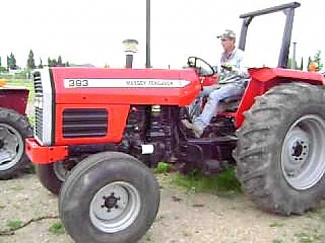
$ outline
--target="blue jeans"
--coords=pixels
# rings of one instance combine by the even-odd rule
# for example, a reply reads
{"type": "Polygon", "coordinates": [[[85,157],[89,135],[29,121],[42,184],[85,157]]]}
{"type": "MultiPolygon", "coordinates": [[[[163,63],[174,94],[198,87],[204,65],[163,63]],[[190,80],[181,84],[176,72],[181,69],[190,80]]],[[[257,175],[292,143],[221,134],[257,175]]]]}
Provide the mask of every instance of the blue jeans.
{"type": "MultiPolygon", "coordinates": [[[[202,93],[205,93],[210,92],[208,100],[200,116],[197,117],[194,121],[194,125],[203,131],[209,124],[211,120],[216,114],[218,110],[219,101],[231,96],[235,96],[243,94],[244,90],[245,89],[243,85],[239,84],[235,84],[231,83],[233,84],[226,84],[222,86],[218,89],[213,85],[214,87],[210,86],[205,92],[203,89],[202,93]],[[210,89],[215,88],[212,90],[210,89]]],[[[200,94],[203,95],[205,94],[200,94]]]]}
{"type": "Polygon", "coordinates": [[[209,86],[204,86],[202,90],[198,95],[194,101],[190,104],[188,108],[189,110],[190,118],[193,119],[192,121],[201,114],[201,106],[200,100],[204,97],[206,97],[210,95],[212,91],[216,90],[219,87],[221,87],[217,84],[209,86]],[[200,107],[198,107],[199,105],[200,107]]]}

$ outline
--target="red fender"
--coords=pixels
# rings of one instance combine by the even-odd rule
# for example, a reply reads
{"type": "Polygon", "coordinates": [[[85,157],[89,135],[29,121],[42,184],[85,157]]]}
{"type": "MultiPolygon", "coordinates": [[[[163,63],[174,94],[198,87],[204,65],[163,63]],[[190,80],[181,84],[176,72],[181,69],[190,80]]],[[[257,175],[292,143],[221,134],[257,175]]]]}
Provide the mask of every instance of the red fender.
{"type": "Polygon", "coordinates": [[[278,68],[269,68],[265,67],[263,68],[253,68],[249,69],[249,73],[251,78],[235,115],[235,125],[237,129],[241,126],[244,120],[244,112],[251,108],[255,101],[255,97],[263,95],[267,91],[274,86],[282,83],[295,82],[303,82],[312,84],[317,85],[324,85],[324,77],[320,73],[299,71],[295,70],[278,68]]]}

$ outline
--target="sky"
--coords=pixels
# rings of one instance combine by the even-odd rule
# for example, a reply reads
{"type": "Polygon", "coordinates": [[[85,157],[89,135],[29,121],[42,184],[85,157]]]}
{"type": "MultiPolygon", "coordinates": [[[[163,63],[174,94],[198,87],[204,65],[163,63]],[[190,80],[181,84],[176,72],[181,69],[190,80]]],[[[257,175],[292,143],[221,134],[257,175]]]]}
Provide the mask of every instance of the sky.
{"type": "MultiPolygon", "coordinates": [[[[101,67],[107,64],[113,67],[123,67],[125,63],[122,41],[126,39],[136,39],[139,43],[139,52],[135,54],[134,61],[136,67],[145,67],[145,0],[23,0],[0,0],[1,6],[1,12],[0,16],[1,26],[0,56],[2,57],[2,66],[6,61],[6,56],[13,52],[17,60],[18,65],[25,67],[30,48],[34,52],[37,65],[40,57],[46,65],[48,57],[55,58],[61,55],[64,61],[77,64],[89,63],[101,67]]],[[[215,65],[219,58],[222,50],[220,41],[215,37],[226,29],[232,29],[239,35],[242,22],[238,15],[248,12],[289,2],[281,0],[229,0],[225,1],[209,0],[151,0],[151,63],[153,67],[162,68],[179,68],[186,64],[187,56],[198,56],[215,65]]],[[[253,19],[249,29],[245,55],[247,66],[276,66],[285,20],[283,13],[277,13],[253,19]]],[[[307,56],[313,56],[317,50],[322,50],[325,54],[325,35],[323,23],[325,24],[324,1],[318,0],[300,0],[301,7],[296,10],[293,31],[292,42],[297,42],[297,58],[299,63],[302,56],[307,60],[307,56]]]]}

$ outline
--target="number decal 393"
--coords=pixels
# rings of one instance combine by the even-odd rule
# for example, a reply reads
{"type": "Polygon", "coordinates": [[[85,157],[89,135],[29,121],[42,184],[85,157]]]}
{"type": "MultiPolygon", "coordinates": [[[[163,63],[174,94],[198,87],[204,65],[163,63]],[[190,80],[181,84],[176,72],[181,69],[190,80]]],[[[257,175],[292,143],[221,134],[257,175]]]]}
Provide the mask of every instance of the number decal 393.
{"type": "Polygon", "coordinates": [[[68,87],[87,87],[89,84],[87,79],[68,79],[68,87]]]}

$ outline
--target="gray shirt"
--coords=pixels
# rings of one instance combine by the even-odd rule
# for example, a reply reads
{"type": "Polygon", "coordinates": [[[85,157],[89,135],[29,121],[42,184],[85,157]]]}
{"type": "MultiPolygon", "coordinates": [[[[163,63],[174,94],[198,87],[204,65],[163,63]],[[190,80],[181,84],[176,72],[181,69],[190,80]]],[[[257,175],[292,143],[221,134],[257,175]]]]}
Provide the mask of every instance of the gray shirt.
{"type": "Polygon", "coordinates": [[[247,70],[244,66],[244,52],[241,50],[236,48],[231,52],[233,53],[227,54],[226,52],[222,53],[219,65],[218,66],[218,71],[220,75],[220,79],[223,79],[229,76],[236,75],[245,76],[243,77],[247,76],[247,70]],[[233,70],[232,71],[228,71],[220,66],[224,64],[231,65],[233,70]]]}

